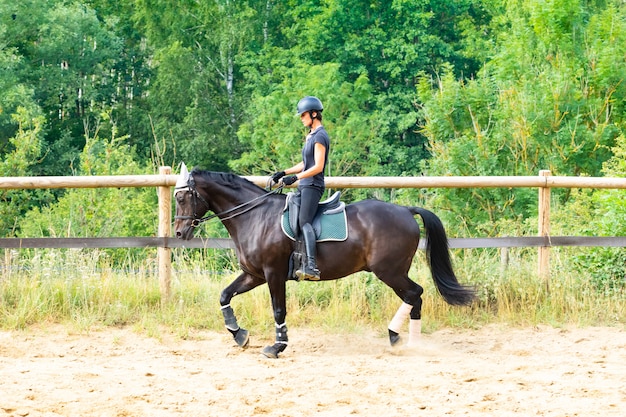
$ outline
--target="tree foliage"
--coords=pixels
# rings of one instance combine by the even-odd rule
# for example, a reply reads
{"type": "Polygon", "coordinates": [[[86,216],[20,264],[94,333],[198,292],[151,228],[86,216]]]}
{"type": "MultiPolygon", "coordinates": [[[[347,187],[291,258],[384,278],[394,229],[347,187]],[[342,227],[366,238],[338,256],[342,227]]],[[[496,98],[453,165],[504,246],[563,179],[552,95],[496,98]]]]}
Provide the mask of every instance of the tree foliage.
{"type": "MultiPolygon", "coordinates": [[[[24,216],[18,235],[24,237],[100,237],[123,236],[153,236],[157,229],[158,200],[154,189],[134,188],[116,188],[88,189],[81,188],[68,190],[54,205],[40,207],[35,207],[24,216]]],[[[147,167],[138,162],[135,150],[127,144],[127,137],[113,137],[106,139],[99,136],[86,138],[86,144],[76,165],[74,174],[83,176],[104,175],[129,175],[146,173],[147,167]]],[[[128,251],[106,250],[116,265],[124,264],[128,257],[128,251]]],[[[146,250],[136,249],[135,253],[144,253],[146,250]]]]}
{"type": "MultiPolygon", "coordinates": [[[[451,65],[438,77],[424,75],[418,85],[418,95],[421,105],[422,131],[428,138],[432,157],[426,162],[427,172],[432,175],[537,175],[540,169],[549,169],[555,175],[602,175],[602,164],[611,158],[616,138],[624,134],[626,91],[623,81],[626,55],[626,22],[624,13],[611,6],[598,12],[594,4],[585,1],[509,2],[505,17],[509,30],[500,33],[495,54],[474,79],[456,79],[451,65]],[[612,39],[609,56],[600,58],[598,50],[606,39],[612,39]]],[[[469,229],[498,233],[497,220],[531,216],[536,210],[535,197],[523,191],[497,190],[461,190],[441,190],[436,202],[453,214],[451,218],[470,217],[469,229]]],[[[569,194],[563,191],[561,198],[565,201],[569,194]]]]}
{"type": "MultiPolygon", "coordinates": [[[[210,2],[149,0],[0,0],[0,165],[3,175],[72,175],[84,173],[113,173],[154,172],[156,164],[178,166],[180,161],[210,169],[262,175],[298,161],[304,131],[293,109],[303,95],[318,95],[325,104],[324,121],[332,139],[329,175],[537,175],[540,169],[550,169],[554,175],[622,175],[626,96],[626,6],[619,0],[368,0],[364,1],[216,0],[210,2]]],[[[133,212],[138,208],[121,200],[131,197],[147,205],[151,198],[133,191],[121,196],[98,189],[99,198],[84,191],[4,191],[0,222],[5,234],[29,232],[46,234],[147,233],[152,224],[132,225],[118,210],[133,212]],[[28,226],[19,219],[33,207],[28,226]],[[66,215],[73,225],[58,221],[66,215]]],[[[399,191],[396,195],[413,204],[418,200],[441,212],[453,234],[494,235],[514,229],[531,234],[536,210],[536,191],[525,189],[399,191]]],[[[590,219],[601,204],[610,204],[615,214],[592,226],[600,231],[619,227],[620,193],[604,191],[584,193],[564,190],[553,193],[558,207],[579,208],[590,219]]],[[[391,196],[361,189],[347,194],[352,198],[391,196]]]]}
{"type": "MultiPolygon", "coordinates": [[[[7,140],[9,150],[0,161],[0,176],[25,176],[30,168],[41,154],[42,130],[44,119],[35,107],[29,110],[23,107],[18,107],[12,116],[16,127],[15,135],[7,140]]],[[[33,192],[26,190],[1,190],[0,195],[0,227],[3,235],[13,236],[23,214],[27,212],[33,202],[29,200],[40,201],[45,198],[47,192],[33,192]]]]}

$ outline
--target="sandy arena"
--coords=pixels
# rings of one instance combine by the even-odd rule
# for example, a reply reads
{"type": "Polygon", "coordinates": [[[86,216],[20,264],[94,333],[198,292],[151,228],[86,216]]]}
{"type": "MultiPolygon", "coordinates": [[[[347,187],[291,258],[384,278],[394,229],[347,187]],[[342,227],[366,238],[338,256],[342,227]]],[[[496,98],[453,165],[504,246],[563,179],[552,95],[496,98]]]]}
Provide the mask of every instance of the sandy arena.
{"type": "Polygon", "coordinates": [[[0,332],[0,416],[232,416],[514,416],[626,416],[626,330],[614,328],[588,328],[556,329],[548,327],[514,329],[490,325],[479,330],[443,330],[423,336],[423,347],[417,351],[390,348],[385,337],[370,334],[337,336],[295,327],[290,328],[290,346],[277,361],[260,356],[261,347],[271,343],[270,335],[251,334],[251,346],[246,350],[237,349],[227,333],[198,332],[189,340],[180,341],[174,337],[158,340],[134,333],[131,329],[108,328],[85,335],[70,333],[66,327],[56,325],[48,328],[23,332],[0,332]]]}

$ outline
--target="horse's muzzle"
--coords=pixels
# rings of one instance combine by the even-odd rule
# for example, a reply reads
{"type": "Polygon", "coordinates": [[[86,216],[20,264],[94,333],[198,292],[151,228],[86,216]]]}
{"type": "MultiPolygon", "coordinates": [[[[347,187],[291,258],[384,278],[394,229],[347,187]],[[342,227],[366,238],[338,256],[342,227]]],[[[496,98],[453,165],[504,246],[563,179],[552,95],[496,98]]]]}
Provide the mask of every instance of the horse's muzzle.
{"type": "Polygon", "coordinates": [[[193,238],[194,234],[195,227],[191,226],[187,226],[181,230],[176,230],[175,233],[176,238],[185,240],[189,240],[193,238]]]}

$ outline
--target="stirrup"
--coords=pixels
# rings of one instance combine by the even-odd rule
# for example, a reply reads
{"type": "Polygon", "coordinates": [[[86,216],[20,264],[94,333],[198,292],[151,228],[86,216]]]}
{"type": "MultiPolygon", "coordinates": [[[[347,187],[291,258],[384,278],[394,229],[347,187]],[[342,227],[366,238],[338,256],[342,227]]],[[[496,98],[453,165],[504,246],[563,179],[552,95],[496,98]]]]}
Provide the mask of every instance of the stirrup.
{"type": "Polygon", "coordinates": [[[295,274],[299,281],[303,280],[318,281],[320,280],[320,274],[319,270],[315,269],[310,269],[307,267],[303,267],[303,268],[296,270],[295,274]]]}

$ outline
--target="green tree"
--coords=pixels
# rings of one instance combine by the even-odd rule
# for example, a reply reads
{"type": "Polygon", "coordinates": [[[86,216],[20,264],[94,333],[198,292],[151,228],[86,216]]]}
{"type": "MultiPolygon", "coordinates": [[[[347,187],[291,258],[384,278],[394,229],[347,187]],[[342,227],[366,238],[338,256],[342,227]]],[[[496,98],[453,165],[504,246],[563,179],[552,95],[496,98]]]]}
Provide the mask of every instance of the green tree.
{"type": "Polygon", "coordinates": [[[32,114],[38,112],[37,107],[32,98],[33,92],[28,85],[21,83],[17,73],[23,63],[18,51],[15,47],[9,47],[6,43],[8,27],[9,22],[13,20],[13,13],[6,3],[0,2],[0,37],[0,90],[2,94],[0,98],[0,156],[12,151],[9,140],[17,133],[18,125],[14,117],[17,112],[18,107],[22,107],[28,112],[32,114]]]}
{"type": "MultiPolygon", "coordinates": [[[[44,119],[35,107],[30,109],[18,107],[12,117],[16,127],[15,135],[8,140],[8,148],[0,161],[0,176],[26,176],[29,169],[41,155],[42,129],[44,119]]],[[[2,236],[13,236],[23,215],[33,204],[32,200],[37,201],[46,192],[34,192],[26,190],[0,190],[0,198],[3,204],[0,204],[0,230],[2,230],[2,236]]]]}
{"type": "MultiPolygon", "coordinates": [[[[158,227],[158,201],[154,189],[136,188],[108,188],[86,189],[68,189],[55,203],[42,207],[35,207],[24,215],[18,235],[24,237],[100,237],[123,236],[154,236],[158,227]]],[[[108,139],[97,136],[86,138],[86,142],[75,171],[75,175],[121,175],[145,174],[153,170],[149,164],[138,162],[135,149],[127,144],[127,137],[112,137],[108,139]]],[[[126,262],[129,250],[106,250],[112,260],[118,264],[126,262]]],[[[146,250],[136,249],[131,254],[147,255],[146,250]]]]}
{"type": "MultiPolygon", "coordinates": [[[[540,169],[550,169],[555,175],[602,175],[601,167],[611,156],[616,137],[624,133],[624,76],[626,28],[623,12],[611,6],[601,9],[582,1],[569,3],[565,14],[560,8],[561,1],[547,2],[510,2],[507,9],[505,31],[499,34],[497,54],[474,79],[457,80],[452,69],[448,68],[437,78],[425,74],[419,85],[418,96],[421,103],[422,132],[428,137],[432,158],[425,165],[429,175],[537,175],[540,169]],[[607,38],[616,40],[607,48],[610,59],[598,58],[607,38]]],[[[499,233],[498,221],[519,220],[536,214],[535,197],[526,190],[462,190],[438,190],[435,202],[449,213],[449,219],[455,222],[461,221],[470,233],[499,233]]],[[[563,191],[556,195],[564,202],[569,192],[563,191]]]]}
{"type": "Polygon", "coordinates": [[[237,63],[241,54],[262,40],[263,32],[259,18],[271,4],[266,2],[221,0],[212,2],[185,2],[149,1],[139,2],[134,14],[135,19],[146,34],[151,47],[155,49],[154,62],[155,77],[150,96],[151,115],[155,129],[155,134],[167,149],[167,158],[183,159],[214,170],[227,170],[229,159],[236,157],[241,153],[236,133],[241,120],[242,111],[247,100],[243,95],[243,78],[237,63]]]}
{"type": "MultiPolygon", "coordinates": [[[[367,169],[373,175],[414,175],[419,172],[418,162],[427,157],[424,137],[418,133],[418,118],[414,89],[419,71],[436,72],[445,62],[454,62],[459,69],[467,74],[475,74],[485,58],[484,48],[489,44],[475,33],[484,33],[492,16],[482,2],[468,0],[436,1],[336,1],[322,2],[300,2],[286,9],[281,36],[270,37],[252,64],[257,70],[246,68],[253,75],[255,90],[263,94],[271,93],[276,82],[280,83],[285,69],[305,64],[321,67],[328,63],[337,64],[344,80],[353,84],[359,77],[366,76],[371,86],[371,96],[367,101],[367,110],[375,115],[380,146],[372,148],[370,155],[377,163],[377,170],[367,169]]],[[[321,97],[327,103],[329,98],[321,97]]]]}
{"type": "MultiPolygon", "coordinates": [[[[600,236],[626,236],[626,225],[623,221],[626,217],[626,208],[625,189],[584,189],[582,190],[573,190],[570,200],[556,211],[554,218],[556,225],[554,233],[569,235],[600,236]]],[[[585,250],[577,251],[572,258],[573,267],[593,277],[592,282],[598,290],[609,294],[623,291],[626,287],[626,252],[623,248],[601,247],[593,247],[585,250]]],[[[616,145],[612,148],[614,155],[603,165],[603,175],[620,178],[626,177],[626,138],[622,135],[616,139],[616,145]]]]}
{"type": "MultiPolygon", "coordinates": [[[[22,2],[0,1],[0,19],[4,30],[0,31],[0,43],[16,57],[12,70],[16,83],[31,91],[33,100],[42,110],[46,118],[44,137],[45,157],[30,170],[34,174],[61,175],[68,173],[69,167],[77,158],[84,144],[85,134],[91,134],[99,122],[100,112],[107,112],[113,108],[133,108],[129,103],[130,98],[141,96],[140,70],[132,86],[128,85],[127,75],[136,69],[137,54],[128,55],[122,39],[115,34],[115,17],[100,20],[95,11],[84,3],[55,0],[26,0],[22,2]]],[[[98,126],[110,131],[111,127],[98,126]]]]}

